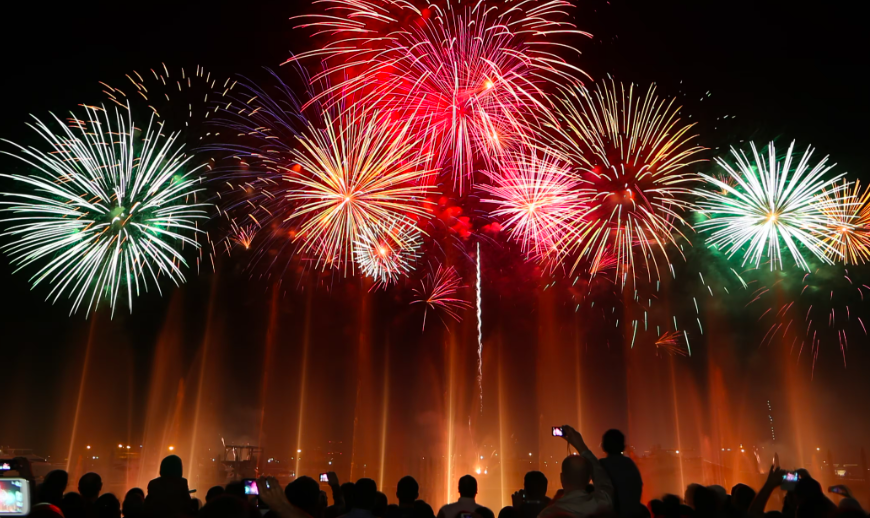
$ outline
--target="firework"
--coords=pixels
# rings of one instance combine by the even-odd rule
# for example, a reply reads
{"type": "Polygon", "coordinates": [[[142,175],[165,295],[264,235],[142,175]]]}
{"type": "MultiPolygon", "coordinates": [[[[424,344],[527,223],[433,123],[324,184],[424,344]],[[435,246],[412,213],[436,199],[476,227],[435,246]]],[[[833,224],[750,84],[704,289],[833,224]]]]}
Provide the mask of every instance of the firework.
{"type": "Polygon", "coordinates": [[[461,321],[459,313],[472,307],[470,303],[457,297],[457,292],[463,288],[459,275],[453,267],[444,268],[440,264],[435,273],[427,275],[421,282],[421,288],[413,290],[416,297],[410,304],[421,303],[425,305],[423,324],[423,331],[425,331],[425,326],[428,310],[440,311],[456,321],[461,321]]]}
{"type": "Polygon", "coordinates": [[[396,113],[401,118],[413,117],[416,131],[426,136],[425,145],[432,150],[433,167],[442,166],[453,174],[454,182],[460,191],[470,181],[479,161],[486,161],[519,135],[526,126],[524,118],[545,107],[544,83],[575,84],[584,73],[559,55],[557,50],[578,51],[558,41],[563,35],[584,34],[566,20],[571,3],[563,0],[534,0],[485,3],[450,3],[419,8],[409,1],[341,0],[330,6],[329,12],[302,16],[311,22],[303,25],[331,35],[333,40],[322,48],[295,56],[292,60],[316,57],[325,65],[325,71],[312,79],[327,77],[335,78],[335,84],[317,97],[332,100],[348,95],[364,95],[365,99],[396,113]]]}
{"type": "Polygon", "coordinates": [[[580,88],[564,89],[550,120],[546,125],[542,145],[553,148],[566,161],[576,167],[586,192],[587,208],[573,215],[570,232],[565,239],[565,246],[577,252],[576,269],[586,255],[594,258],[609,254],[615,255],[617,264],[626,266],[617,272],[623,283],[636,275],[635,257],[643,258],[648,273],[658,272],[657,249],[669,263],[666,246],[676,244],[677,236],[683,236],[680,226],[688,226],[682,215],[693,207],[688,199],[692,185],[699,178],[688,169],[699,160],[698,154],[704,148],[689,144],[695,137],[690,133],[693,124],[683,125],[677,115],[680,109],[673,99],[660,99],[652,85],[644,95],[636,94],[634,85],[624,86],[611,81],[591,90],[580,88]]]}
{"type": "Polygon", "coordinates": [[[844,179],[841,185],[836,186],[829,190],[825,189],[821,195],[821,209],[825,215],[827,222],[827,234],[824,241],[827,246],[824,253],[831,259],[840,259],[846,264],[863,264],[870,259],[870,188],[861,190],[860,180],[851,185],[844,179]]]}
{"type": "Polygon", "coordinates": [[[511,238],[519,242],[524,252],[533,257],[540,258],[558,254],[557,246],[566,234],[569,218],[582,208],[580,181],[573,175],[569,166],[549,153],[532,151],[511,154],[502,161],[498,170],[485,172],[491,182],[477,187],[488,196],[481,201],[497,205],[490,215],[501,219],[511,238]]]}
{"type": "Polygon", "coordinates": [[[852,268],[819,264],[818,260],[812,260],[810,272],[804,271],[796,266],[788,266],[779,270],[756,268],[734,273],[743,289],[733,289],[735,295],[746,297],[745,307],[756,312],[756,319],[766,331],[760,341],[761,345],[780,346],[799,359],[808,358],[814,368],[820,354],[826,348],[836,344],[845,367],[850,339],[853,335],[866,339],[870,322],[865,299],[870,295],[870,286],[860,281],[865,272],[860,265],[852,268]]]}
{"type": "Polygon", "coordinates": [[[757,267],[765,257],[769,260],[771,270],[783,268],[782,251],[783,243],[798,266],[809,272],[809,266],[802,254],[802,249],[830,264],[829,253],[840,255],[838,251],[824,240],[827,222],[825,213],[831,209],[830,199],[819,195],[843,175],[826,180],[825,175],[835,165],[827,165],[827,156],[813,166],[809,164],[814,150],[809,146],[794,166],[793,141],[782,160],[777,159],[774,143],[768,146],[767,157],[758,153],[755,144],[751,142],[752,158],[732,147],[733,165],[718,156],[715,162],[735,180],[733,186],[708,175],[701,175],[715,190],[699,189],[697,193],[703,200],[698,204],[709,219],[698,224],[699,230],[710,232],[709,246],[719,248],[730,257],[740,252],[743,256],[743,264],[750,263],[757,267]]]}
{"type": "Polygon", "coordinates": [[[354,245],[369,234],[377,237],[381,228],[389,228],[393,221],[429,217],[423,205],[426,195],[433,191],[429,183],[433,171],[426,169],[427,155],[419,150],[419,139],[411,133],[408,121],[399,122],[353,105],[334,117],[330,111],[324,112],[323,129],[310,125],[305,133],[298,138],[298,148],[292,153],[300,171],[289,171],[284,178],[290,186],[285,199],[294,206],[286,220],[301,222],[296,238],[304,251],[319,254],[324,265],[332,257],[346,265],[353,260],[354,245]]]}
{"type": "Polygon", "coordinates": [[[234,242],[246,249],[250,248],[259,228],[255,224],[239,225],[235,220],[231,224],[232,231],[230,239],[234,242]]]}
{"type": "Polygon", "coordinates": [[[680,340],[682,333],[675,331],[667,331],[660,336],[655,342],[656,349],[672,355],[676,355],[687,356],[691,354],[680,344],[680,340]]]}
{"type": "MultiPolygon", "coordinates": [[[[228,78],[220,79],[199,65],[186,70],[182,67],[170,70],[164,62],[160,67],[152,68],[140,73],[134,69],[125,75],[126,81],[119,87],[117,83],[113,86],[105,82],[99,82],[110,101],[126,109],[128,105],[133,104],[144,103],[150,113],[173,126],[178,125],[183,121],[185,129],[201,129],[204,122],[226,104],[226,98],[236,84],[228,78]]],[[[201,139],[204,135],[198,134],[196,139],[201,139]]]]}
{"type": "Polygon", "coordinates": [[[39,119],[31,126],[49,146],[48,152],[4,141],[18,148],[16,153],[2,152],[19,159],[33,168],[31,174],[1,174],[21,189],[2,195],[13,200],[2,202],[7,228],[2,234],[15,240],[3,246],[18,271],[33,264],[44,263],[30,279],[34,287],[43,283],[52,285],[48,298],[55,302],[64,295],[73,300],[71,314],[85,301],[87,314],[105,298],[113,311],[125,295],[131,312],[133,299],[152,284],[160,291],[158,276],[166,276],[177,285],[185,281],[180,265],[187,265],[178,247],[188,245],[197,249],[198,243],[186,234],[196,235],[196,220],[206,218],[206,205],[196,203],[198,179],[193,175],[198,168],[187,169],[189,160],[176,144],[176,134],[165,135],[152,127],[153,118],[140,138],[129,111],[117,109],[111,114],[102,108],[86,107],[84,119],[71,118],[66,125],[54,117],[64,130],[58,135],[39,119]]]}
{"type": "Polygon", "coordinates": [[[377,285],[386,286],[404,276],[414,269],[414,264],[419,256],[418,250],[421,244],[421,232],[409,221],[396,221],[383,228],[375,228],[361,233],[354,245],[354,258],[363,275],[371,277],[376,281],[377,285]]]}

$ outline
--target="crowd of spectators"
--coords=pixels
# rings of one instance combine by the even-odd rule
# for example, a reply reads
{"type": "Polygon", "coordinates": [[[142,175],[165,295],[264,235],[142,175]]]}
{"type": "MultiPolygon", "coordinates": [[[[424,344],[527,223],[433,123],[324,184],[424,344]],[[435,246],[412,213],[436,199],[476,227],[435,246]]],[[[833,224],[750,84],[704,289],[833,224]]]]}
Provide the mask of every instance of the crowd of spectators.
{"type": "MultiPolygon", "coordinates": [[[[327,475],[332,497],[332,506],[319,483],[310,477],[301,476],[282,489],[275,478],[259,478],[256,483],[258,495],[249,494],[242,480],[208,489],[203,502],[191,495],[180,458],[172,454],[162,460],[158,477],[149,482],[145,491],[138,488],[129,489],[122,501],[110,493],[103,493],[101,476],[89,472],[80,478],[75,491],[68,491],[69,477],[64,470],[51,471],[33,491],[31,517],[99,518],[255,518],[261,516],[279,518],[496,518],[494,511],[477,503],[478,482],[471,474],[459,478],[457,500],[440,508],[436,514],[430,505],[419,499],[419,485],[413,477],[406,476],[397,483],[394,505],[369,477],[341,484],[334,472],[327,475]]],[[[683,498],[670,494],[642,505],[643,480],[634,462],[624,454],[625,438],[617,429],[604,433],[601,446],[607,455],[599,460],[588,448],[581,434],[568,425],[562,428],[565,440],[578,451],[565,458],[561,465],[560,486],[552,498],[548,497],[548,480],[542,472],[532,471],[525,475],[523,488],[512,495],[512,505],[499,509],[498,518],[812,518],[855,518],[868,516],[844,486],[839,486],[840,502],[836,504],[826,496],[820,483],[805,470],[798,470],[799,480],[785,488],[782,510],[766,510],[771,495],[782,487],[784,471],[775,465],[771,467],[765,484],[757,491],[744,484],[736,484],[729,493],[721,486],[688,485],[683,498]]]]}

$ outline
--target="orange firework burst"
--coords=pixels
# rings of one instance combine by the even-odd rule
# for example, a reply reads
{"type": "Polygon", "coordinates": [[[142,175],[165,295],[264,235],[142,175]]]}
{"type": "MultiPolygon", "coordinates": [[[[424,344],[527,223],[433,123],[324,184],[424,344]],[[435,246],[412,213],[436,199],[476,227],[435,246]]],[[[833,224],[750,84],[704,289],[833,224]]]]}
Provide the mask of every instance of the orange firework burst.
{"type": "Polygon", "coordinates": [[[870,187],[862,189],[859,180],[850,185],[844,178],[842,184],[825,190],[820,196],[821,201],[820,206],[827,220],[828,236],[823,240],[829,246],[825,248],[826,255],[833,260],[841,260],[846,264],[862,264],[870,260],[870,187]]]}
{"type": "Polygon", "coordinates": [[[617,263],[627,267],[617,273],[623,284],[636,273],[635,258],[642,258],[649,276],[658,271],[657,250],[669,262],[666,246],[676,243],[676,236],[683,236],[679,226],[689,227],[682,214],[693,207],[689,199],[692,185],[700,179],[688,166],[702,160],[697,156],[704,148],[692,144],[691,124],[683,125],[677,115],[680,109],[674,101],[658,98],[652,85],[644,95],[636,95],[634,85],[625,86],[611,81],[591,90],[580,88],[564,89],[546,129],[551,132],[542,143],[556,150],[579,171],[589,202],[588,208],[575,214],[565,245],[578,253],[575,269],[583,256],[597,257],[610,251],[616,255],[617,263]]]}
{"type": "Polygon", "coordinates": [[[378,236],[382,228],[389,228],[391,222],[429,216],[423,206],[427,194],[432,192],[429,180],[434,171],[425,168],[428,156],[420,151],[420,139],[410,132],[410,122],[397,122],[374,111],[352,105],[335,116],[329,111],[324,112],[322,129],[311,125],[298,139],[298,146],[291,153],[299,167],[297,172],[290,168],[283,179],[291,184],[284,197],[294,207],[286,220],[301,223],[295,238],[304,252],[316,254],[324,267],[338,260],[345,268],[352,263],[355,244],[368,235],[378,236]]]}
{"type": "Polygon", "coordinates": [[[414,264],[419,256],[419,248],[421,244],[421,231],[415,227],[411,221],[403,220],[395,222],[384,228],[375,228],[362,233],[354,244],[354,258],[363,275],[371,277],[376,281],[376,285],[385,287],[414,269],[414,264]]]}

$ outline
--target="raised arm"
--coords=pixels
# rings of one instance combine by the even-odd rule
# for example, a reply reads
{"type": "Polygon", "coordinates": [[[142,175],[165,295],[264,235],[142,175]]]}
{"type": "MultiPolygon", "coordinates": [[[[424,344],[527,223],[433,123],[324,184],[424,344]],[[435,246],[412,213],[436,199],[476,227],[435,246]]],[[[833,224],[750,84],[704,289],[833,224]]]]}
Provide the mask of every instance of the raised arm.
{"type": "Polygon", "coordinates": [[[614,493],[614,488],[609,476],[593,453],[588,448],[582,436],[578,431],[567,425],[562,427],[564,437],[568,443],[576,449],[592,467],[592,482],[596,493],[602,492],[608,496],[607,500],[612,501],[614,493]]]}

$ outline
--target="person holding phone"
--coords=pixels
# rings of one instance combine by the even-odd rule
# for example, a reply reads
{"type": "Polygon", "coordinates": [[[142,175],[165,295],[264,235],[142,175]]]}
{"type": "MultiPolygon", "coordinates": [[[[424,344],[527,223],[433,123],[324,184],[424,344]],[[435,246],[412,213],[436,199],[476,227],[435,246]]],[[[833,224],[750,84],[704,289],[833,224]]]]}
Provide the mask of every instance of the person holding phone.
{"type": "Polygon", "coordinates": [[[561,482],[565,495],[539,513],[539,518],[549,518],[559,516],[570,515],[575,518],[585,518],[600,512],[612,510],[614,489],[609,477],[594,454],[590,451],[579,432],[567,425],[562,427],[563,438],[578,451],[580,455],[570,455],[562,462],[561,482]],[[586,489],[591,479],[594,489],[590,494],[586,489]]]}

